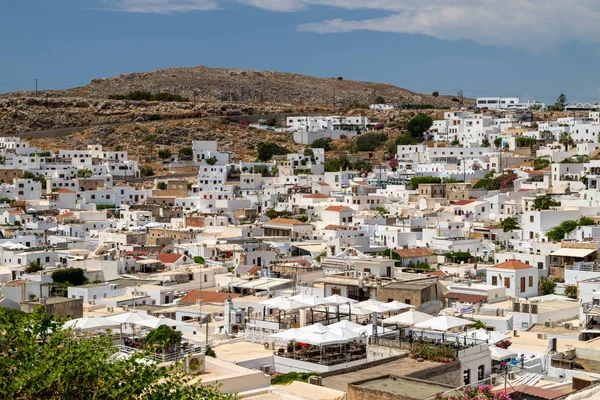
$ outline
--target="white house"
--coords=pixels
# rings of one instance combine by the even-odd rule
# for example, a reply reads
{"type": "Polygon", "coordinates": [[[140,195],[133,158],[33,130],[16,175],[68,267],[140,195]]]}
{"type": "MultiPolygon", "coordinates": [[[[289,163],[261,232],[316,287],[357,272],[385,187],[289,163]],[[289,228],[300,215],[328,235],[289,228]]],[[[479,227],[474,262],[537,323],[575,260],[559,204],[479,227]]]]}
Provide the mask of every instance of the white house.
{"type": "Polygon", "coordinates": [[[499,287],[505,287],[507,296],[518,298],[526,298],[538,296],[538,273],[537,269],[518,260],[509,260],[497,265],[487,268],[487,284],[499,287]]]}

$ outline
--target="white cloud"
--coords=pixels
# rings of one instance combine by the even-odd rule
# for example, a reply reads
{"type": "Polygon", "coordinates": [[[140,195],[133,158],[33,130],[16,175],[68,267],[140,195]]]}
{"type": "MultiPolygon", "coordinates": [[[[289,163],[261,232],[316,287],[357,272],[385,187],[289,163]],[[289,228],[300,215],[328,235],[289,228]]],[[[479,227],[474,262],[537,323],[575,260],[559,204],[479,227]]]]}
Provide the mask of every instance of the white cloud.
{"type": "MultiPolygon", "coordinates": [[[[600,11],[595,0],[572,0],[567,3],[559,0],[364,0],[282,0],[290,10],[301,9],[310,5],[320,5],[350,9],[370,9],[390,12],[388,16],[371,19],[346,20],[338,18],[300,25],[298,30],[322,33],[334,33],[361,30],[398,33],[421,34],[444,40],[470,40],[485,45],[507,46],[532,50],[542,50],[556,47],[569,40],[576,40],[585,43],[600,43],[600,26],[597,22],[600,18],[600,11]]],[[[276,7],[268,6],[276,0],[243,0],[259,7],[277,11],[276,7]]]]}
{"type": "Polygon", "coordinates": [[[284,12],[289,12],[300,11],[306,9],[307,3],[303,1],[293,0],[238,0],[238,2],[244,4],[260,8],[271,11],[284,12]]]}
{"type": "Polygon", "coordinates": [[[116,11],[147,13],[169,13],[177,12],[206,11],[218,9],[218,4],[216,0],[108,0],[104,1],[108,4],[108,9],[116,11]]]}

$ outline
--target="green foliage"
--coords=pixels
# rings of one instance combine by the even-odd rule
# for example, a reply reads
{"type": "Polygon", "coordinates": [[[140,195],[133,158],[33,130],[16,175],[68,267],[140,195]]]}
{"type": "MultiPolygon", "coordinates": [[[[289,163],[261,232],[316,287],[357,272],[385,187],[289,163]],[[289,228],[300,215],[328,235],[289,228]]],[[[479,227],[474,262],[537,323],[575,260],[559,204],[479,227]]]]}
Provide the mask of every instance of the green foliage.
{"type": "Polygon", "coordinates": [[[284,155],[288,153],[287,149],[275,143],[271,142],[260,142],[257,147],[257,160],[259,161],[266,162],[270,160],[274,155],[284,155]]]}
{"type": "Polygon", "coordinates": [[[569,147],[574,147],[575,143],[570,133],[568,132],[562,132],[559,138],[559,143],[565,146],[565,151],[568,151],[569,147]]]}
{"type": "Polygon", "coordinates": [[[23,173],[23,179],[31,179],[31,180],[39,182],[41,184],[42,190],[45,189],[46,185],[46,180],[44,176],[38,176],[29,171],[27,171],[23,173]]]}
{"type": "Polygon", "coordinates": [[[109,95],[109,99],[120,100],[145,101],[175,102],[189,102],[188,98],[176,94],[172,94],[167,92],[161,92],[153,94],[147,91],[131,91],[124,95],[109,95]]]}
{"type": "Polygon", "coordinates": [[[144,339],[144,343],[151,348],[154,353],[160,352],[169,353],[179,352],[181,346],[182,336],[182,332],[173,329],[167,325],[162,325],[157,328],[149,332],[144,339]]]}
{"type": "Polygon", "coordinates": [[[193,256],[193,261],[197,264],[205,264],[205,259],[201,256],[195,256],[194,258],[193,256]]]}
{"type": "Polygon", "coordinates": [[[331,159],[326,162],[324,166],[326,172],[339,172],[341,168],[341,170],[351,169],[352,165],[347,158],[334,158],[336,159],[331,159]]]}
{"type": "Polygon", "coordinates": [[[486,176],[487,177],[478,181],[473,185],[473,189],[493,190],[510,189],[514,188],[514,182],[517,178],[517,175],[512,171],[508,172],[493,178],[486,176]]]}
{"type": "Polygon", "coordinates": [[[164,160],[171,158],[171,151],[168,149],[162,149],[158,151],[158,157],[164,160]]]}
{"type": "Polygon", "coordinates": [[[446,184],[463,183],[464,181],[456,179],[457,178],[444,178],[442,181],[442,183],[446,184]]]}
{"type": "Polygon", "coordinates": [[[166,190],[167,188],[167,183],[165,182],[158,182],[156,186],[158,190],[166,190]]]}
{"type": "Polygon", "coordinates": [[[498,137],[493,141],[495,142],[493,142],[496,148],[500,148],[500,147],[502,143],[502,138],[498,137]]]}
{"type": "Polygon", "coordinates": [[[474,328],[477,329],[486,329],[486,327],[485,323],[480,320],[474,320],[474,328]]]}
{"type": "Polygon", "coordinates": [[[553,228],[545,234],[550,239],[554,241],[559,241],[563,239],[566,235],[574,230],[579,226],[594,225],[595,223],[593,219],[588,217],[582,217],[578,220],[570,220],[564,221],[559,225],[553,228]]]}
{"type": "Polygon", "coordinates": [[[482,146],[486,148],[487,148],[491,146],[490,142],[487,138],[482,141],[482,146]]]}
{"type": "Polygon", "coordinates": [[[372,171],[372,163],[368,161],[364,160],[358,160],[352,166],[355,171],[359,171],[363,173],[370,172],[372,171]]]}
{"type": "Polygon", "coordinates": [[[90,177],[94,174],[93,173],[91,170],[87,169],[79,169],[77,173],[77,177],[84,178],[90,177]]]}
{"type": "Polygon", "coordinates": [[[474,189],[478,189],[489,190],[492,184],[492,179],[488,178],[484,178],[479,180],[471,187],[474,189]]]}
{"type": "Polygon", "coordinates": [[[49,157],[53,154],[49,151],[39,151],[35,153],[36,156],[41,157],[49,157]]]}
{"type": "Polygon", "coordinates": [[[378,206],[375,210],[379,215],[383,215],[388,214],[388,210],[384,207],[378,206]]]}
{"type": "Polygon", "coordinates": [[[356,137],[356,151],[373,151],[384,144],[385,144],[388,139],[387,134],[383,133],[368,132],[368,133],[363,134],[356,137]]]}
{"type": "Polygon", "coordinates": [[[423,141],[423,135],[433,124],[433,118],[425,114],[419,114],[408,121],[407,126],[408,133],[415,139],[419,141],[419,142],[423,141]]]}
{"type": "Polygon", "coordinates": [[[329,151],[331,150],[331,146],[329,141],[328,140],[324,138],[321,138],[316,140],[311,144],[312,149],[313,148],[321,148],[325,150],[325,151],[329,151]]]}
{"type": "MultiPolygon", "coordinates": [[[[417,142],[413,137],[408,134],[402,134],[396,138],[394,142],[395,146],[404,145],[413,145],[417,143],[417,142]]],[[[394,149],[393,153],[396,153],[396,149],[394,149]]]]}
{"type": "Polygon", "coordinates": [[[375,104],[386,104],[386,100],[381,96],[377,96],[375,100],[375,104]]]}
{"type": "Polygon", "coordinates": [[[577,154],[572,156],[565,159],[560,162],[562,164],[578,164],[585,163],[589,162],[589,156],[585,155],[581,155],[577,154]]]}
{"type": "Polygon", "coordinates": [[[554,200],[552,198],[550,195],[543,195],[545,196],[540,196],[535,198],[533,205],[534,209],[537,210],[547,210],[551,207],[556,207],[561,205],[561,203],[554,200]]]}
{"type": "Polygon", "coordinates": [[[161,115],[159,114],[150,114],[147,118],[148,121],[156,121],[161,120],[161,115]]]}
{"type": "Polygon", "coordinates": [[[464,262],[467,263],[470,259],[471,261],[475,260],[475,256],[474,258],[469,252],[451,252],[453,253],[449,253],[446,257],[452,260],[453,262],[458,263],[464,262]]]}
{"type": "Polygon", "coordinates": [[[275,376],[277,377],[272,378],[271,383],[273,385],[288,385],[295,381],[302,382],[308,382],[308,379],[312,376],[319,376],[320,374],[312,372],[291,372],[281,375],[275,376]]]}
{"type": "Polygon", "coordinates": [[[221,393],[216,386],[201,386],[199,382],[191,382],[197,377],[186,374],[180,366],[162,367],[144,362],[145,353],[140,352],[131,354],[128,358],[114,359],[115,349],[110,335],[88,336],[75,336],[70,331],[61,329],[63,322],[54,320],[45,314],[42,306],[29,314],[0,307],[0,326],[3,332],[0,347],[0,399],[77,399],[81,400],[104,399],[136,399],[140,400],[181,399],[234,399],[233,395],[221,393]]]}
{"type": "Polygon", "coordinates": [[[193,155],[194,153],[192,148],[190,147],[183,147],[178,151],[178,155],[180,160],[188,161],[193,159],[193,155]]]}
{"type": "Polygon", "coordinates": [[[83,285],[87,280],[84,274],[84,270],[80,268],[62,268],[52,272],[52,278],[55,283],[69,283],[75,286],[83,285]]]}
{"type": "Polygon", "coordinates": [[[269,209],[265,214],[268,218],[273,219],[278,217],[278,213],[273,209],[269,209]]]}
{"type": "Polygon", "coordinates": [[[307,175],[312,173],[310,172],[312,172],[310,168],[297,168],[293,170],[294,175],[300,175],[305,174],[307,175]]]}
{"type": "Polygon", "coordinates": [[[500,226],[503,230],[503,232],[512,232],[512,231],[521,229],[516,218],[512,217],[509,217],[504,219],[504,220],[500,222],[500,226]]]}
{"type": "Polygon", "coordinates": [[[300,215],[293,218],[297,220],[305,223],[308,222],[308,216],[306,215],[300,215]]]}
{"type": "Polygon", "coordinates": [[[24,270],[27,273],[34,273],[42,271],[45,267],[38,261],[29,261],[26,266],[24,270]]]}
{"type": "Polygon", "coordinates": [[[144,166],[140,168],[140,172],[141,176],[145,177],[150,176],[154,176],[154,172],[151,166],[144,166]]]}
{"type": "Polygon", "coordinates": [[[219,160],[215,157],[211,157],[207,159],[205,159],[205,162],[209,165],[215,165],[218,161],[219,160]]]}
{"type": "Polygon", "coordinates": [[[564,290],[564,295],[572,299],[577,299],[578,294],[578,290],[576,285],[567,285],[564,290]]]}
{"type": "Polygon", "coordinates": [[[568,99],[564,93],[561,93],[558,97],[556,101],[553,105],[547,107],[548,111],[564,111],[565,107],[568,103],[568,99]]]}
{"type": "Polygon", "coordinates": [[[557,283],[553,280],[545,277],[541,277],[539,280],[540,286],[542,290],[543,295],[547,295],[554,294],[557,283]]]}
{"type": "Polygon", "coordinates": [[[434,91],[433,93],[432,91],[432,96],[435,97],[439,97],[439,93],[438,91],[434,91]]]}
{"type": "Polygon", "coordinates": [[[213,348],[209,345],[207,345],[205,352],[205,354],[206,356],[215,358],[217,357],[216,353],[213,348]]]}
{"type": "Polygon", "coordinates": [[[534,170],[538,171],[547,168],[550,164],[550,160],[543,158],[535,158],[533,162],[534,166],[534,170]]]}
{"type": "Polygon", "coordinates": [[[456,139],[455,139],[451,141],[450,144],[452,146],[457,146],[461,143],[456,139]]]}
{"type": "Polygon", "coordinates": [[[419,188],[417,187],[421,184],[435,184],[442,183],[442,181],[440,177],[425,176],[416,176],[411,178],[410,182],[410,186],[414,189],[419,188]]]}
{"type": "Polygon", "coordinates": [[[517,147],[530,147],[536,144],[537,140],[534,138],[520,136],[516,138],[515,142],[517,147]]]}

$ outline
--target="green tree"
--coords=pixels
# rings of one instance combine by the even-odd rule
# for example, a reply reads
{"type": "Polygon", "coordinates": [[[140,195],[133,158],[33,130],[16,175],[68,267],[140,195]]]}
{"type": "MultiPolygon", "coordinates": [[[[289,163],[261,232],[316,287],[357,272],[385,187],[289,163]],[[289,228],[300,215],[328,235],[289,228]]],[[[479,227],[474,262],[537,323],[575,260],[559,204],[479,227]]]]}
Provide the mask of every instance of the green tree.
{"type": "Polygon", "coordinates": [[[420,184],[435,184],[442,183],[442,181],[440,177],[425,176],[414,176],[416,177],[412,177],[410,181],[410,185],[413,189],[417,189],[420,184]]]}
{"type": "Polygon", "coordinates": [[[537,170],[542,170],[546,168],[550,165],[550,160],[543,158],[535,158],[533,162],[534,166],[534,170],[539,171],[537,170]]]}
{"type": "Polygon", "coordinates": [[[188,161],[193,159],[193,155],[194,155],[193,149],[190,147],[182,147],[178,152],[179,159],[184,161],[188,161]]]}
{"type": "Polygon", "coordinates": [[[77,177],[84,178],[92,177],[93,173],[91,170],[87,169],[79,169],[77,173],[77,177]]]}
{"type": "Polygon", "coordinates": [[[556,207],[561,205],[561,203],[554,200],[552,198],[550,195],[543,195],[545,196],[540,196],[536,197],[534,201],[533,206],[535,210],[547,210],[551,208],[549,207],[556,207]]]}
{"type": "Polygon", "coordinates": [[[171,151],[168,149],[162,149],[158,151],[158,155],[160,159],[166,160],[171,158],[171,151]]]}
{"type": "Polygon", "coordinates": [[[29,261],[26,266],[24,271],[27,273],[32,273],[39,272],[45,269],[45,267],[38,261],[29,261]]]}
{"type": "Polygon", "coordinates": [[[480,320],[474,320],[474,328],[477,329],[486,329],[486,327],[485,323],[480,320]]]}
{"type": "Polygon", "coordinates": [[[166,190],[167,188],[167,183],[165,182],[158,182],[156,186],[157,188],[157,190],[166,190]]]}
{"type": "Polygon", "coordinates": [[[195,256],[194,258],[193,256],[193,261],[197,264],[205,264],[205,259],[201,256],[195,256]]]}
{"type": "Polygon", "coordinates": [[[368,132],[368,133],[363,134],[356,137],[356,151],[375,151],[379,147],[383,145],[388,139],[387,134],[383,133],[368,132]]]}
{"type": "Polygon", "coordinates": [[[539,281],[542,291],[543,295],[547,295],[554,294],[557,283],[553,280],[545,277],[541,277],[539,281]]]}
{"type": "Polygon", "coordinates": [[[205,159],[205,162],[209,165],[215,165],[218,161],[218,160],[215,156],[211,157],[207,159],[205,159]]]}
{"type": "Polygon", "coordinates": [[[265,214],[268,218],[273,219],[278,217],[278,212],[273,209],[269,209],[265,214]]]}
{"type": "Polygon", "coordinates": [[[275,155],[283,155],[288,153],[287,149],[272,142],[260,142],[257,147],[257,160],[259,161],[266,162],[270,160],[275,155]]]}
{"type": "Polygon", "coordinates": [[[375,100],[375,104],[386,104],[386,100],[381,96],[377,96],[375,100]]]}
{"type": "Polygon", "coordinates": [[[111,335],[78,336],[67,330],[62,329],[62,322],[54,320],[45,314],[43,308],[39,307],[31,314],[0,307],[0,324],[2,331],[0,346],[0,398],[21,400],[40,399],[77,399],[81,400],[104,399],[136,399],[140,400],[185,399],[234,399],[233,395],[221,393],[216,386],[201,386],[196,376],[186,374],[180,364],[169,367],[143,362],[147,354],[142,352],[132,353],[128,358],[113,358],[116,352],[111,335]]]}
{"type": "Polygon", "coordinates": [[[174,330],[167,325],[162,325],[147,334],[144,339],[145,344],[152,349],[151,351],[155,353],[159,352],[170,353],[178,353],[181,346],[182,336],[182,332],[174,330]]]}
{"type": "Polygon", "coordinates": [[[321,148],[325,150],[325,151],[329,151],[331,150],[331,146],[329,141],[328,140],[324,138],[321,138],[316,140],[311,144],[312,149],[313,148],[321,148]]]}
{"type": "Polygon", "coordinates": [[[567,220],[558,225],[554,227],[546,233],[546,236],[553,241],[560,241],[569,233],[576,229],[579,224],[579,221],[567,220]]]}
{"type": "Polygon", "coordinates": [[[432,96],[435,97],[439,97],[439,93],[438,91],[434,91],[433,93],[432,91],[432,96]]]}
{"type": "Polygon", "coordinates": [[[419,114],[408,121],[407,125],[407,129],[410,135],[414,138],[420,141],[423,141],[423,135],[433,124],[433,118],[425,114],[419,114]]]}
{"type": "Polygon", "coordinates": [[[482,141],[482,146],[486,148],[489,147],[490,147],[490,142],[487,138],[482,141]]]}
{"type": "MultiPolygon", "coordinates": [[[[416,141],[413,137],[407,134],[402,134],[397,137],[394,142],[395,146],[404,145],[413,145],[417,142],[416,141]]],[[[394,149],[393,153],[396,153],[396,150],[394,149]]]]}
{"type": "Polygon", "coordinates": [[[577,299],[578,295],[578,290],[576,285],[567,285],[564,290],[564,294],[568,297],[572,299],[577,299]]]}
{"type": "Polygon", "coordinates": [[[336,158],[328,160],[325,164],[325,171],[328,172],[339,172],[341,168],[341,170],[351,169],[352,165],[347,158],[344,157],[340,158],[336,158]]]}
{"type": "Polygon", "coordinates": [[[154,172],[151,166],[144,166],[140,168],[140,172],[141,176],[146,177],[150,176],[154,176],[154,172]]]}
{"type": "Polygon", "coordinates": [[[512,231],[521,229],[516,218],[512,217],[508,217],[501,221],[500,226],[503,230],[503,232],[512,232],[512,231]]]}
{"type": "Polygon", "coordinates": [[[69,283],[75,286],[82,285],[87,282],[87,278],[85,277],[84,270],[80,268],[61,268],[63,269],[58,269],[52,272],[52,278],[55,283],[69,283]]]}
{"type": "Polygon", "coordinates": [[[559,138],[559,143],[565,146],[565,151],[568,151],[569,146],[574,148],[575,144],[575,143],[570,133],[568,132],[562,132],[559,138]]]}
{"type": "Polygon", "coordinates": [[[493,141],[495,142],[493,142],[496,148],[500,148],[502,143],[502,138],[498,137],[493,141]]]}

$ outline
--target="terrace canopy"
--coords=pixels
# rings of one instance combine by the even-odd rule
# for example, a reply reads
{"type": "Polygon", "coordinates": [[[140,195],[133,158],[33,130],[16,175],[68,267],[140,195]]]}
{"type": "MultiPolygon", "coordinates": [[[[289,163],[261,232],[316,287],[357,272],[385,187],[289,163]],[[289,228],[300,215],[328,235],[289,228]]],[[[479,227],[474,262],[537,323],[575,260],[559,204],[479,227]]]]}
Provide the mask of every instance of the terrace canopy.
{"type": "Polygon", "coordinates": [[[411,310],[383,320],[383,324],[397,324],[403,326],[411,327],[418,323],[433,319],[435,317],[431,315],[411,309],[411,310]]]}
{"type": "Polygon", "coordinates": [[[288,298],[278,297],[273,298],[261,303],[264,306],[269,308],[276,309],[283,311],[290,311],[302,309],[306,308],[310,308],[312,306],[288,298]]]}
{"type": "Polygon", "coordinates": [[[107,318],[94,316],[90,316],[88,317],[75,319],[68,321],[63,325],[63,329],[73,329],[85,331],[88,330],[95,330],[111,328],[118,328],[121,324],[107,318]]]}
{"type": "Polygon", "coordinates": [[[497,361],[501,361],[513,358],[518,356],[518,354],[510,350],[497,347],[493,346],[490,346],[491,356],[492,360],[497,361]]]}
{"type": "Polygon", "coordinates": [[[440,316],[415,324],[414,327],[416,329],[429,329],[433,330],[446,332],[452,330],[452,329],[470,325],[475,325],[473,321],[468,320],[451,316],[440,316]]]}

